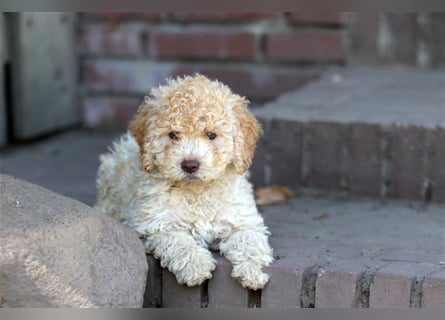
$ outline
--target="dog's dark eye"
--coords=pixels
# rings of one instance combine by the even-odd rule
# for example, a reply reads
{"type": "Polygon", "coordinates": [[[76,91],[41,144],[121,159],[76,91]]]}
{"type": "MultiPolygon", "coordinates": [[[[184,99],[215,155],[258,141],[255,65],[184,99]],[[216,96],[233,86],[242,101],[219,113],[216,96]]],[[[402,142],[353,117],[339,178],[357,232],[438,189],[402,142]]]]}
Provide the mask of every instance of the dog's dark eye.
{"type": "Polygon", "coordinates": [[[174,140],[178,140],[179,137],[177,132],[170,132],[168,135],[170,139],[174,140]]]}
{"type": "Polygon", "coordinates": [[[207,132],[206,134],[209,139],[212,140],[216,138],[217,137],[216,133],[212,132],[207,132]]]}

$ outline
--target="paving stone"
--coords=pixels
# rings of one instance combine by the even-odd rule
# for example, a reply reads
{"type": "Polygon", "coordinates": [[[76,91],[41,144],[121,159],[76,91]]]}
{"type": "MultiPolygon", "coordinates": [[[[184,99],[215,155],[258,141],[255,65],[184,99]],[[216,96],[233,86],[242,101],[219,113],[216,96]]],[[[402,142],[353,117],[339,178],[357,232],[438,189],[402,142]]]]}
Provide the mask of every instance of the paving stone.
{"type": "Polygon", "coordinates": [[[231,277],[232,267],[231,263],[225,258],[215,253],[214,256],[217,261],[217,268],[213,273],[213,277],[209,280],[208,287],[208,308],[226,308],[230,307],[239,308],[246,308],[248,304],[248,290],[244,289],[239,282],[231,277]]]}
{"type": "Polygon", "coordinates": [[[422,299],[421,306],[427,308],[443,308],[445,305],[445,269],[426,277],[424,280],[422,287],[422,299]]]}
{"type": "Polygon", "coordinates": [[[175,276],[165,268],[163,268],[162,279],[162,307],[167,308],[180,308],[184,307],[189,308],[201,308],[201,286],[189,287],[185,285],[180,285],[178,284],[175,276]]]}
{"type": "Polygon", "coordinates": [[[307,177],[304,177],[309,187],[316,188],[339,190],[341,189],[342,169],[342,130],[344,127],[340,124],[332,122],[316,122],[314,121],[309,123],[307,133],[309,136],[309,150],[304,152],[309,152],[309,172],[307,177]]]}
{"type": "Polygon", "coordinates": [[[398,126],[391,129],[391,151],[392,171],[393,196],[404,199],[417,200],[423,200],[423,195],[422,190],[425,179],[425,174],[423,168],[423,158],[426,152],[424,147],[425,145],[425,128],[417,126],[400,127],[398,126]]]}
{"type": "Polygon", "coordinates": [[[324,266],[319,270],[316,285],[316,295],[315,308],[350,308],[355,306],[357,282],[362,272],[364,272],[373,263],[369,261],[357,260],[346,260],[337,262],[324,266]]]}
{"type": "Polygon", "coordinates": [[[381,268],[375,273],[373,281],[370,288],[369,308],[406,308],[410,307],[410,299],[413,280],[417,277],[425,274],[433,270],[433,264],[423,263],[413,264],[415,263],[393,262],[381,268]]]}
{"type": "Polygon", "coordinates": [[[353,123],[350,128],[349,153],[348,164],[346,169],[349,176],[348,183],[348,189],[354,194],[359,194],[369,196],[379,196],[381,187],[381,160],[381,133],[380,126],[376,125],[359,123],[353,123]]]}
{"type": "Polygon", "coordinates": [[[300,308],[301,291],[303,274],[305,268],[310,267],[312,260],[292,257],[290,258],[284,258],[276,260],[268,270],[268,274],[270,275],[270,280],[262,291],[262,300],[261,304],[262,308],[300,308]]]}
{"type": "Polygon", "coordinates": [[[301,174],[302,170],[302,148],[304,124],[292,121],[278,120],[273,120],[269,125],[268,130],[265,134],[266,146],[268,156],[267,159],[267,165],[270,171],[270,177],[267,181],[268,184],[275,184],[293,186],[300,186],[302,182],[301,174]]]}

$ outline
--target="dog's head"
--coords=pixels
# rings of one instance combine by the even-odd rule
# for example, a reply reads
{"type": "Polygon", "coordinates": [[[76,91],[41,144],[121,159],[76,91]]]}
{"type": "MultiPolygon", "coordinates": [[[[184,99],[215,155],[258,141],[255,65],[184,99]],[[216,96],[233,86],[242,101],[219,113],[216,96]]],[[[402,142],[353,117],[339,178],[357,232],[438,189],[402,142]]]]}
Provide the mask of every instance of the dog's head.
{"type": "Polygon", "coordinates": [[[167,85],[153,89],[150,96],[145,98],[135,117],[130,124],[130,129],[140,147],[140,159],[144,170],[150,173],[157,171],[170,181],[192,180],[196,179],[206,181],[214,180],[224,174],[232,166],[240,175],[249,168],[253,157],[256,143],[260,137],[261,131],[260,125],[247,108],[248,101],[244,98],[231,92],[228,87],[217,81],[212,81],[201,75],[189,76],[168,81],[167,85]]]}

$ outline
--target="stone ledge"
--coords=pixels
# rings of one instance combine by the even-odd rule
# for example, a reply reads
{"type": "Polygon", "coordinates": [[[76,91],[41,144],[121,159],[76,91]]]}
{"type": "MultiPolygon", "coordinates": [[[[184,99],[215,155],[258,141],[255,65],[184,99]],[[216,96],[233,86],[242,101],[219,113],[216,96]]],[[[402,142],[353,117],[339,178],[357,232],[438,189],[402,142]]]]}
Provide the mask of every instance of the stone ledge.
{"type": "Polygon", "coordinates": [[[299,90],[283,95],[273,102],[252,110],[263,124],[264,138],[260,141],[252,167],[252,178],[256,185],[282,184],[330,190],[342,190],[354,195],[445,203],[445,172],[442,168],[445,161],[445,149],[443,145],[445,134],[445,102],[443,94],[445,79],[443,73],[398,68],[388,69],[349,68],[332,70],[316,81],[299,90]]]}
{"type": "Polygon", "coordinates": [[[445,76],[443,72],[396,67],[384,68],[351,67],[349,68],[333,68],[325,73],[319,80],[310,83],[304,87],[282,95],[274,101],[255,110],[256,115],[262,118],[270,118],[305,122],[310,121],[317,121],[347,123],[361,123],[406,126],[413,125],[431,128],[440,127],[445,127],[445,109],[443,93],[445,86],[445,76]]]}

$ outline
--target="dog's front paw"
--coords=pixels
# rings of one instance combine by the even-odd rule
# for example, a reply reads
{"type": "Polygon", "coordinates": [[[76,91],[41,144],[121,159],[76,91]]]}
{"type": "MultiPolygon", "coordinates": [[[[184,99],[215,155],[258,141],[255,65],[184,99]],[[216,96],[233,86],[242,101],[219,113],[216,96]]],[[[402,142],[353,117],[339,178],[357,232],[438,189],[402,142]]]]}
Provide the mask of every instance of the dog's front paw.
{"type": "Polygon", "coordinates": [[[252,262],[245,262],[238,264],[234,265],[232,272],[232,277],[238,279],[243,287],[246,288],[255,290],[262,289],[269,280],[269,276],[263,272],[261,266],[252,262]]]}
{"type": "Polygon", "coordinates": [[[184,284],[190,287],[195,286],[202,284],[205,280],[209,279],[213,276],[211,272],[215,270],[216,266],[216,260],[212,256],[210,252],[206,251],[205,250],[205,254],[194,254],[188,261],[184,261],[184,267],[175,273],[177,280],[179,284],[184,284]]]}

